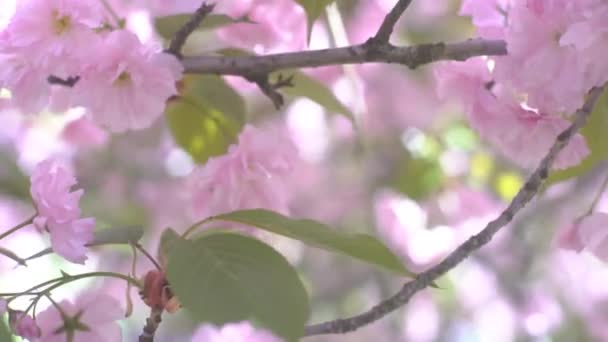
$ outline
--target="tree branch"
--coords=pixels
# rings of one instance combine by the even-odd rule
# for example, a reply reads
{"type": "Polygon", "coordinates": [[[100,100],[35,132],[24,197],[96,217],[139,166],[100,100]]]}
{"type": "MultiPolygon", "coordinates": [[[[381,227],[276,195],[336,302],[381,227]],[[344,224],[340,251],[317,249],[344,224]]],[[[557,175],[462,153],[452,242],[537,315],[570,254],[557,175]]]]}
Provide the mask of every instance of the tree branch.
{"type": "Polygon", "coordinates": [[[143,331],[139,337],[138,342],[153,342],[155,335],[157,329],[161,322],[162,318],[163,308],[155,306],[156,307],[151,308],[150,314],[146,321],[143,331]]]}
{"type": "Polygon", "coordinates": [[[399,0],[392,9],[385,17],[379,29],[376,34],[372,39],[373,43],[378,44],[383,44],[388,43],[391,35],[394,29],[395,25],[399,19],[412,2],[412,0],[399,0]]]}
{"type": "Polygon", "coordinates": [[[347,47],[266,55],[262,56],[206,56],[184,57],[182,61],[186,73],[197,73],[241,76],[246,77],[252,74],[266,74],[279,70],[299,68],[310,68],[334,65],[359,64],[376,62],[387,63],[395,63],[405,65],[412,69],[422,65],[441,60],[458,60],[462,61],[475,56],[489,55],[505,55],[507,51],[505,42],[496,40],[470,39],[462,42],[448,44],[444,43],[423,44],[405,47],[395,47],[390,45],[374,46],[363,44],[347,47]]]}
{"type": "Polygon", "coordinates": [[[489,242],[498,231],[510,222],[513,218],[538,192],[541,185],[548,176],[550,168],[560,151],[567,145],[570,140],[585,124],[605,86],[592,89],[588,95],[584,105],[576,114],[574,121],[568,128],[558,135],[555,142],[549,151],[509,205],[496,219],[488,223],[482,231],[468,239],[451,253],[440,263],[421,273],[413,280],[408,282],[392,297],[383,301],[366,312],[349,318],[336,320],[307,326],[305,332],[305,336],[347,333],[369,324],[383,317],[389,313],[406,304],[415,293],[427,287],[440,277],[456,266],[474,252],[489,242]]]}
{"type": "Polygon", "coordinates": [[[201,23],[214,8],[216,6],[213,4],[208,4],[204,1],[199,8],[195,11],[189,21],[185,24],[176,32],[171,41],[169,48],[165,51],[174,55],[179,58],[181,58],[181,50],[187,39],[201,23]]]}

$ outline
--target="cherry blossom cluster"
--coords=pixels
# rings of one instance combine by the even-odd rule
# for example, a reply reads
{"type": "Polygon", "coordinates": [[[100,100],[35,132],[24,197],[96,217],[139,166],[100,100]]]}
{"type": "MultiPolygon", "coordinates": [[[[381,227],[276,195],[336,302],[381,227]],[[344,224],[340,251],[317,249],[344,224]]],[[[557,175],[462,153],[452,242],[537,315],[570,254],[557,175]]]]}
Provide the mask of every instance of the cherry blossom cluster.
{"type": "Polygon", "coordinates": [[[18,3],[16,11],[8,25],[0,34],[0,87],[10,90],[12,105],[26,113],[37,113],[45,109],[63,111],[71,107],[85,107],[95,122],[115,132],[145,128],[149,126],[163,113],[166,100],[176,93],[175,82],[181,78],[182,67],[176,58],[153,47],[142,44],[135,34],[121,27],[123,23],[111,21],[98,0],[31,0],[18,3]]]}
{"type": "MultiPolygon", "coordinates": [[[[605,1],[589,0],[493,0],[488,1],[466,0],[462,3],[461,14],[471,16],[480,36],[493,39],[504,39],[507,43],[508,55],[486,60],[480,58],[463,63],[448,63],[438,69],[439,93],[444,96],[454,95],[463,101],[471,125],[485,138],[490,141],[506,155],[523,166],[529,167],[543,155],[555,138],[569,123],[567,117],[581,107],[588,91],[608,81],[608,60],[602,56],[601,50],[608,42],[608,5],[605,1]]],[[[580,163],[589,152],[583,137],[578,134],[567,148],[561,153],[555,165],[556,168],[566,168],[580,163]]]]}
{"type": "Polygon", "coordinates": [[[67,260],[77,263],[85,263],[87,250],[86,245],[92,241],[95,222],[95,218],[81,218],[81,212],[78,201],[85,191],[81,189],[71,192],[71,187],[76,184],[76,179],[70,169],[58,160],[48,159],[38,164],[31,176],[31,195],[36,207],[37,214],[33,222],[40,232],[46,231],[50,233],[52,247],[55,253],[62,256],[67,260]]]}

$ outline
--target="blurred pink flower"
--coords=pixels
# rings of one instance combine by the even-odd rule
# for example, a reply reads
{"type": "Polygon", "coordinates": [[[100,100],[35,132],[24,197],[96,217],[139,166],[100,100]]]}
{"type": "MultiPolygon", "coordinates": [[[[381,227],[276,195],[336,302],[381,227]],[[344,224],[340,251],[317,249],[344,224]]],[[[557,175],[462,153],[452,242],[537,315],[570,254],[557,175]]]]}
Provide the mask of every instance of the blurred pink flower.
{"type": "Polygon", "coordinates": [[[8,306],[7,305],[7,301],[5,299],[1,298],[0,299],[0,316],[4,315],[4,314],[7,310],[8,306]]]}
{"type": "Polygon", "coordinates": [[[83,116],[68,123],[65,127],[62,133],[62,136],[64,140],[76,146],[83,147],[94,147],[102,145],[108,140],[108,134],[103,130],[92,122],[90,118],[86,116],[83,116]]]}
{"type": "Polygon", "coordinates": [[[608,213],[596,212],[562,228],[558,234],[556,240],[558,247],[569,250],[573,250],[577,252],[584,250],[588,251],[603,261],[608,261],[608,213]]]}
{"type": "Polygon", "coordinates": [[[234,24],[218,30],[219,36],[231,46],[250,49],[257,53],[280,52],[298,50],[306,47],[307,31],[306,16],[302,7],[291,0],[247,0],[241,1],[219,2],[217,10],[236,18],[246,16],[254,23],[244,23],[234,24]]]}
{"type": "Polygon", "coordinates": [[[578,225],[578,235],[581,242],[585,247],[585,249],[589,251],[597,257],[604,261],[608,261],[608,213],[597,212],[584,218],[578,225]]]}
{"type": "Polygon", "coordinates": [[[9,322],[11,329],[15,335],[22,337],[31,341],[35,341],[41,336],[41,331],[35,320],[29,315],[24,315],[24,311],[9,311],[9,322]]]}
{"type": "Polygon", "coordinates": [[[432,125],[441,104],[437,96],[433,91],[434,85],[429,82],[410,72],[390,66],[367,65],[358,67],[359,74],[362,80],[366,111],[362,121],[365,129],[377,134],[384,134],[392,130],[401,130],[411,127],[426,129],[432,125]]]}
{"type": "Polygon", "coordinates": [[[258,129],[248,124],[240,134],[238,144],[231,146],[225,155],[211,158],[205,164],[193,170],[187,179],[187,191],[190,195],[193,212],[198,219],[240,209],[264,208],[284,213],[288,212],[289,191],[286,186],[297,159],[298,152],[285,131],[273,128],[258,129]]]}
{"type": "Polygon", "coordinates": [[[133,33],[124,30],[110,32],[97,47],[95,54],[91,55],[79,81],[74,88],[75,98],[79,98],[79,103],[90,110],[93,120],[115,132],[147,128],[162,115],[167,99],[177,93],[176,82],[181,78],[182,66],[174,56],[165,53],[152,51],[149,47],[143,45],[133,33]]]}
{"type": "Polygon", "coordinates": [[[462,3],[459,14],[472,17],[473,24],[476,26],[479,36],[489,39],[500,39],[504,38],[504,29],[507,23],[507,10],[509,0],[464,0],[462,3]]]}
{"type": "Polygon", "coordinates": [[[10,104],[15,107],[26,113],[38,113],[48,104],[51,88],[46,79],[48,75],[46,71],[32,63],[32,61],[13,51],[5,45],[0,35],[0,87],[10,89],[11,93],[10,104]]]}
{"type": "Polygon", "coordinates": [[[282,340],[275,336],[270,332],[266,330],[256,329],[248,322],[244,321],[239,323],[230,323],[218,328],[218,327],[211,325],[203,325],[196,331],[191,341],[194,342],[281,342],[282,340]]]}
{"type": "Polygon", "coordinates": [[[76,184],[76,180],[70,169],[55,159],[47,159],[37,165],[31,176],[31,195],[37,209],[37,216],[34,220],[35,226],[41,231],[45,229],[50,233],[52,246],[54,251],[68,260],[77,263],[85,263],[86,244],[92,241],[95,222],[94,218],[80,218],[79,199],[85,191],[81,189],[71,192],[70,188],[76,184]]]}
{"type": "Polygon", "coordinates": [[[579,228],[577,223],[570,223],[561,228],[558,232],[556,236],[556,243],[558,247],[563,249],[577,251],[575,252],[580,252],[584,249],[584,245],[582,243],[578,234],[578,228],[579,228]]]}
{"type": "Polygon", "coordinates": [[[115,299],[103,293],[87,293],[78,297],[73,303],[67,300],[57,303],[61,308],[62,312],[59,312],[56,307],[52,305],[42,312],[37,315],[37,322],[41,332],[40,342],[62,342],[67,341],[67,336],[72,333],[74,337],[73,342],[101,342],[122,341],[122,335],[121,329],[117,321],[124,318],[124,312],[121,308],[119,302],[115,299]],[[66,323],[66,319],[71,320],[66,323]],[[63,317],[64,313],[67,317],[63,317]]]}

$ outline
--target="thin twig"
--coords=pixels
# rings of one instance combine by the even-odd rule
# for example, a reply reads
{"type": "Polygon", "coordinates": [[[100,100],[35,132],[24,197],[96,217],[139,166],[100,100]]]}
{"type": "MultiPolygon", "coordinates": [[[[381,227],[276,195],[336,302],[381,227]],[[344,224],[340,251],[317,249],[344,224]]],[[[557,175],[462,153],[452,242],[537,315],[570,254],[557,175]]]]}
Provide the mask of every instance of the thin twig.
{"type": "Polygon", "coordinates": [[[277,110],[281,108],[284,103],[284,99],[282,94],[277,90],[285,87],[293,87],[293,75],[285,78],[280,74],[276,82],[270,82],[268,74],[254,74],[256,75],[244,76],[247,80],[256,84],[260,89],[272,102],[274,106],[277,110]]]}
{"type": "Polygon", "coordinates": [[[584,106],[576,113],[574,122],[568,128],[558,135],[555,142],[549,151],[509,205],[496,219],[488,223],[482,231],[467,240],[446,257],[443,261],[424,272],[420,273],[415,279],[407,283],[392,297],[383,301],[366,312],[349,318],[336,320],[307,326],[305,332],[305,336],[346,333],[352,331],[376,321],[407,303],[414,294],[427,287],[440,277],[456,266],[474,252],[489,242],[492,238],[502,227],[506,226],[521,209],[536,195],[544,181],[548,176],[551,167],[558,154],[568,143],[573,136],[584,126],[604,87],[591,89],[584,106]]]}
{"type": "Polygon", "coordinates": [[[155,333],[159,326],[162,320],[162,316],[163,308],[161,307],[155,307],[151,309],[149,317],[146,319],[146,323],[143,329],[142,333],[139,337],[139,342],[154,342],[155,333]]]}
{"type": "Polygon", "coordinates": [[[142,245],[138,243],[137,243],[130,244],[142,253],[155,267],[158,271],[163,271],[163,269],[162,267],[150,253],[148,253],[142,245]]]}
{"type": "Polygon", "coordinates": [[[33,223],[37,215],[37,213],[35,213],[29,218],[21,223],[10,229],[0,234],[0,240],[10,235],[27,226],[28,226],[33,223]]]}
{"type": "Polygon", "coordinates": [[[334,65],[374,63],[393,63],[405,65],[411,68],[442,60],[455,60],[462,61],[472,57],[479,56],[505,55],[507,51],[505,42],[498,40],[471,39],[456,43],[437,43],[416,45],[404,47],[387,46],[371,48],[369,44],[363,44],[346,47],[255,56],[201,56],[183,57],[182,62],[186,73],[193,73],[227,75],[233,75],[246,77],[252,73],[261,74],[267,74],[279,70],[320,67],[334,65]]]}
{"type": "Polygon", "coordinates": [[[54,75],[50,75],[47,79],[47,83],[54,85],[59,85],[71,88],[75,86],[78,81],[80,80],[80,76],[71,76],[64,79],[54,75]]]}
{"type": "Polygon", "coordinates": [[[412,0],[399,0],[392,9],[385,17],[379,29],[376,34],[372,39],[374,44],[387,44],[393,31],[396,24],[399,19],[412,2],[412,0]]]}
{"type": "Polygon", "coordinates": [[[171,41],[169,47],[166,51],[167,52],[172,54],[181,59],[181,50],[187,39],[196,29],[200,25],[207,15],[213,11],[215,4],[208,4],[204,1],[199,8],[195,11],[189,21],[185,24],[176,32],[171,41]]]}

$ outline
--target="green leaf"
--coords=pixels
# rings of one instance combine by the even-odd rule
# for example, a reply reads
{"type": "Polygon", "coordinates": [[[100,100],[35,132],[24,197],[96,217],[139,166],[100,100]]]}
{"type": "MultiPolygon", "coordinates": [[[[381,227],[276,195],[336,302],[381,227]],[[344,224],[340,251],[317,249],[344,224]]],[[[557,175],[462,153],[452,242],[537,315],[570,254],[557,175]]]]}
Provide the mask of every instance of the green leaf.
{"type": "Polygon", "coordinates": [[[173,229],[167,228],[162,232],[157,254],[158,259],[161,265],[166,266],[167,264],[168,256],[171,250],[175,245],[176,242],[183,240],[180,235],[176,233],[173,229]]]}
{"type": "Polygon", "coordinates": [[[243,99],[220,77],[212,75],[189,75],[184,78],[182,87],[180,91],[180,96],[170,101],[167,106],[166,113],[167,122],[177,144],[189,153],[195,161],[202,164],[206,162],[208,158],[225,153],[230,145],[235,142],[245,120],[245,105],[243,99]]]}
{"type": "Polygon", "coordinates": [[[310,36],[312,28],[314,23],[320,16],[323,12],[326,7],[335,0],[295,0],[305,11],[307,18],[307,41],[310,41],[310,36]]]}
{"type": "Polygon", "coordinates": [[[585,138],[591,154],[578,165],[567,169],[552,172],[547,182],[548,185],[585,174],[601,162],[608,159],[608,139],[605,137],[608,130],[608,91],[605,90],[603,94],[598,101],[586,125],[581,129],[581,133],[585,138]]]}
{"type": "MultiPolygon", "coordinates": [[[[104,245],[137,243],[142,237],[144,233],[144,230],[142,226],[129,226],[125,227],[113,227],[95,231],[94,240],[85,246],[92,247],[104,245]]],[[[27,261],[34,259],[53,253],[52,248],[47,248],[30,256],[25,259],[27,261]]]]}
{"type": "Polygon", "coordinates": [[[309,315],[308,297],[304,287],[296,272],[283,256],[259,240],[233,233],[218,233],[194,240],[178,240],[176,247],[171,249],[167,271],[167,277],[173,291],[183,306],[187,309],[201,322],[210,322],[217,325],[250,319],[289,341],[295,341],[302,336],[305,324],[309,315]]]}
{"type": "Polygon", "coordinates": [[[8,342],[13,341],[13,339],[12,334],[11,334],[9,329],[3,319],[2,320],[0,315],[0,341],[4,341],[8,342]]]}
{"type": "Polygon", "coordinates": [[[415,275],[405,268],[398,257],[391,252],[386,246],[372,236],[363,234],[350,234],[334,230],[321,223],[306,219],[293,219],[274,212],[262,209],[252,209],[233,212],[213,217],[214,220],[240,223],[256,227],[277,234],[289,237],[310,245],[330,251],[339,253],[402,275],[411,277],[415,275]]]}
{"type": "Polygon", "coordinates": [[[423,200],[436,193],[440,190],[445,180],[445,176],[442,168],[438,160],[433,158],[417,158],[408,153],[394,168],[390,185],[395,189],[413,199],[418,200],[423,200]]]}
{"type": "MultiPolygon", "coordinates": [[[[186,24],[190,19],[192,15],[188,14],[177,14],[179,15],[174,15],[159,17],[155,19],[155,27],[157,31],[163,38],[168,40],[172,38],[178,30],[186,24]]],[[[223,14],[211,14],[206,16],[197,30],[209,30],[232,24],[241,23],[248,23],[255,24],[249,18],[245,17],[237,18],[233,18],[223,14]]]]}
{"type": "Polygon", "coordinates": [[[293,70],[276,72],[271,75],[271,81],[275,83],[278,78],[279,74],[293,76],[293,87],[287,87],[281,88],[281,92],[294,97],[305,97],[315,102],[330,112],[341,114],[347,118],[352,122],[354,122],[354,115],[335,95],[329,88],[319,81],[301,72],[293,70]]]}

